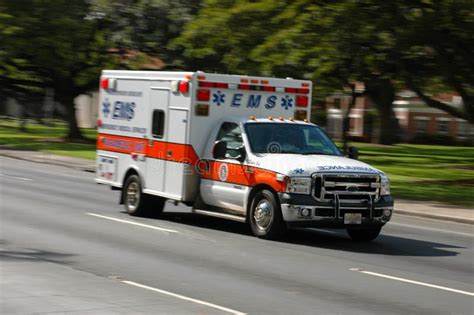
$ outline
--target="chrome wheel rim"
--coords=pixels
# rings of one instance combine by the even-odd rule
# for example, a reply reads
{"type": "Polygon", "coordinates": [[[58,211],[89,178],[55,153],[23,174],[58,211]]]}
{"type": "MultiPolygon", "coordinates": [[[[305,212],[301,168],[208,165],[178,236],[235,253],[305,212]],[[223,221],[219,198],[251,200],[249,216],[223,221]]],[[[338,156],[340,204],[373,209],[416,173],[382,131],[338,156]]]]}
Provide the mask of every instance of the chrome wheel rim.
{"type": "Polygon", "coordinates": [[[130,183],[127,189],[127,206],[130,211],[134,211],[138,206],[140,199],[140,191],[139,186],[137,182],[133,182],[131,183],[130,183]]]}
{"type": "Polygon", "coordinates": [[[268,200],[264,199],[257,204],[257,205],[255,209],[253,217],[254,217],[255,223],[257,227],[260,231],[264,231],[268,230],[271,225],[273,221],[274,210],[272,205],[268,200]]]}

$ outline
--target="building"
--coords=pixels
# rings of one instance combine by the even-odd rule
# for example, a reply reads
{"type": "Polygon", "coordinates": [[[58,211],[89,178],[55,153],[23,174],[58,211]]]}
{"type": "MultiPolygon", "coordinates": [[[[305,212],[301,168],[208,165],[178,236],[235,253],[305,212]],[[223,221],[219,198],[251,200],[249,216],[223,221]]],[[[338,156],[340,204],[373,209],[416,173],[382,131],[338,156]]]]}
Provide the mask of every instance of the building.
{"type": "MultiPolygon", "coordinates": [[[[399,123],[401,130],[401,141],[408,142],[418,141],[436,136],[444,137],[446,139],[452,139],[459,143],[471,145],[474,145],[474,125],[462,119],[457,118],[443,111],[427,106],[414,92],[408,91],[403,91],[398,93],[394,102],[394,111],[399,123]]],[[[362,141],[371,141],[376,130],[376,120],[377,112],[369,97],[357,97],[356,104],[349,114],[349,137],[362,141]]],[[[334,139],[342,139],[342,120],[349,107],[351,97],[344,94],[335,94],[327,98],[326,108],[327,112],[327,131],[334,139]]],[[[436,99],[455,107],[462,107],[462,98],[453,94],[446,93],[437,95],[436,99]]]]}

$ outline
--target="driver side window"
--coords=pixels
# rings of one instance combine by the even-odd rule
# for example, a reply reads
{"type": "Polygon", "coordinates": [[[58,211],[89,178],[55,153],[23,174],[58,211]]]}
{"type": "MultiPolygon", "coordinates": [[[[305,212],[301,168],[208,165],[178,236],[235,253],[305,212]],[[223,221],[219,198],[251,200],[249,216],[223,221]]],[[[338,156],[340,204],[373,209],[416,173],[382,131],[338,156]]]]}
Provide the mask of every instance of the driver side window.
{"type": "Polygon", "coordinates": [[[219,131],[217,136],[216,141],[227,141],[227,151],[226,158],[234,159],[240,156],[239,148],[243,146],[242,134],[239,125],[234,123],[224,122],[221,127],[219,131]]]}

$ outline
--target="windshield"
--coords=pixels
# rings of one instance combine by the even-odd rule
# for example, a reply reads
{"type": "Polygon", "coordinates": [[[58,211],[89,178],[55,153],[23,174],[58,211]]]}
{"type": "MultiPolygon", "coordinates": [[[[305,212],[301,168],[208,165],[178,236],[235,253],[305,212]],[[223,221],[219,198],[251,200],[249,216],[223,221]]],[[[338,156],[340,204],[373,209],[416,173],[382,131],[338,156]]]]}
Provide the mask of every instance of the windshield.
{"type": "Polygon", "coordinates": [[[341,155],[340,151],[323,130],[318,127],[313,125],[309,125],[285,123],[247,123],[245,127],[249,142],[253,153],[283,153],[308,154],[341,155]]]}

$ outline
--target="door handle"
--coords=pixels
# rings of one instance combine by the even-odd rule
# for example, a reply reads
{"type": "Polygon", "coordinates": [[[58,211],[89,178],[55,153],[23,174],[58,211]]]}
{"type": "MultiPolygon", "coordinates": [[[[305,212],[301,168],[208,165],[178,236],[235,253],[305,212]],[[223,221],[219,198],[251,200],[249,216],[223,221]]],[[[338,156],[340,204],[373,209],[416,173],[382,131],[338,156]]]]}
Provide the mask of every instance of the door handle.
{"type": "Polygon", "coordinates": [[[254,174],[254,170],[251,168],[245,168],[244,172],[248,174],[254,174]]]}
{"type": "Polygon", "coordinates": [[[167,157],[171,157],[172,155],[172,150],[168,150],[167,153],[167,157]]]}

